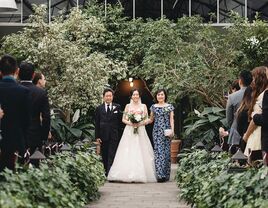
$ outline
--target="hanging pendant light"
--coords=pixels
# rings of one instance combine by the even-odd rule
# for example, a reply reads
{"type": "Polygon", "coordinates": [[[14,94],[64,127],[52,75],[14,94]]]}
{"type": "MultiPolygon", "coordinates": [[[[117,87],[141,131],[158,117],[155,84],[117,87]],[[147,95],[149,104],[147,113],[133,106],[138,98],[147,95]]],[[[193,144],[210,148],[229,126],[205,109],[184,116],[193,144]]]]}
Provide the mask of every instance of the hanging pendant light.
{"type": "Polygon", "coordinates": [[[1,0],[0,3],[0,12],[16,11],[17,10],[17,6],[15,0],[1,0]]]}

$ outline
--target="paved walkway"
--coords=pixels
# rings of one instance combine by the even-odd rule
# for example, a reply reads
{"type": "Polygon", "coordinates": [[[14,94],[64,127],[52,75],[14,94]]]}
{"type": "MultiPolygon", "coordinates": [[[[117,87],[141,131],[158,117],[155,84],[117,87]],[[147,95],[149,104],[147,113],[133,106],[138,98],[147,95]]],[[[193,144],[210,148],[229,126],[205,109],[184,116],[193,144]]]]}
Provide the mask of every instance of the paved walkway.
{"type": "Polygon", "coordinates": [[[190,208],[183,202],[178,200],[179,191],[174,180],[175,171],[176,171],[176,165],[172,165],[172,175],[171,179],[173,180],[165,183],[148,183],[144,184],[140,183],[111,183],[107,182],[104,186],[100,188],[101,198],[96,202],[90,204],[86,208],[190,208]]]}

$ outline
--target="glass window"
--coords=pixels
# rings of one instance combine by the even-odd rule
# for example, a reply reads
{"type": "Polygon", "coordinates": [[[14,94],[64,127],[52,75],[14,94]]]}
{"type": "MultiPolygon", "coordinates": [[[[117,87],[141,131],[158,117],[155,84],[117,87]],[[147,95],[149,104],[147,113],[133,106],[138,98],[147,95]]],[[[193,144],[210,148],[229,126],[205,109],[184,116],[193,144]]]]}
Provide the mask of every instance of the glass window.
{"type": "Polygon", "coordinates": [[[259,1],[253,0],[247,0],[248,9],[247,10],[247,16],[249,20],[249,21],[253,21],[255,18],[257,12],[259,13],[260,19],[268,21],[268,1],[266,0],[257,0],[259,1]]]}
{"type": "Polygon", "coordinates": [[[189,16],[189,0],[178,0],[174,1],[165,1],[164,7],[165,5],[165,10],[164,14],[169,18],[172,19],[176,19],[184,16],[189,16]]]}
{"type": "Polygon", "coordinates": [[[199,15],[204,18],[204,22],[211,22],[216,23],[217,21],[217,0],[192,0],[191,6],[192,5],[191,11],[191,15],[199,15]]]}
{"type": "Polygon", "coordinates": [[[224,0],[220,1],[220,15],[219,22],[222,23],[229,23],[230,12],[233,11],[237,13],[243,17],[245,17],[245,0],[224,0]]]}

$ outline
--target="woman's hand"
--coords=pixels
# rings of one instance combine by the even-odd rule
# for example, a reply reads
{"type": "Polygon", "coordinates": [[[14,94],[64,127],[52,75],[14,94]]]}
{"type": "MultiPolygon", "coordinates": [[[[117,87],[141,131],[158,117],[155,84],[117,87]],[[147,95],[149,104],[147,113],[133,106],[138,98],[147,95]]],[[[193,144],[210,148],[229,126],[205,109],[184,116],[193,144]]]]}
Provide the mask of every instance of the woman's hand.
{"type": "Polygon", "coordinates": [[[243,136],[243,140],[246,142],[247,142],[249,137],[246,132],[243,136]]]}
{"type": "Polygon", "coordinates": [[[4,113],[2,109],[0,107],[0,120],[4,115],[4,113]]]}

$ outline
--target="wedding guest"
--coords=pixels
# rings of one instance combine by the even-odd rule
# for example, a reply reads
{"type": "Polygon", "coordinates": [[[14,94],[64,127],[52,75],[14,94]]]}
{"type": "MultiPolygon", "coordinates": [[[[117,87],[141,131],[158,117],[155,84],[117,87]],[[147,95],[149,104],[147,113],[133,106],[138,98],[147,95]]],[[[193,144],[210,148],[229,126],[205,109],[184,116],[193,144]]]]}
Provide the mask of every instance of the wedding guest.
{"type": "MultiPolygon", "coordinates": [[[[35,75],[34,76],[32,82],[34,85],[42,89],[45,89],[46,84],[46,80],[44,75],[42,73],[38,72],[33,74],[35,75]]],[[[48,139],[52,139],[52,137],[53,139],[52,134],[50,129],[48,136],[48,139]]],[[[42,114],[41,116],[41,123],[42,121],[42,114]]]]}
{"type": "Polygon", "coordinates": [[[167,92],[163,89],[161,89],[156,92],[155,96],[156,104],[153,104],[150,109],[151,110],[150,121],[153,122],[154,120],[153,132],[154,150],[155,160],[156,176],[158,182],[164,182],[169,180],[170,176],[171,159],[170,158],[170,145],[171,139],[174,134],[174,108],[172,104],[167,103],[167,92]]]}
{"type": "Polygon", "coordinates": [[[22,85],[28,88],[30,92],[32,109],[31,120],[30,127],[27,136],[27,144],[31,154],[38,148],[40,151],[42,148],[43,142],[47,140],[50,128],[50,110],[48,98],[46,91],[40,88],[35,86],[32,81],[34,74],[34,66],[30,63],[23,62],[20,66],[19,78],[22,85]]]}
{"type": "Polygon", "coordinates": [[[32,81],[34,85],[35,85],[40,88],[45,88],[46,82],[46,81],[45,77],[42,73],[38,72],[36,73],[35,73],[32,81]]]}
{"type": "MultiPolygon", "coordinates": [[[[257,113],[261,113],[262,109],[262,102],[264,94],[265,89],[267,88],[268,82],[266,75],[266,68],[265,66],[261,66],[253,69],[252,73],[253,77],[252,88],[253,92],[252,93],[252,97],[248,114],[249,118],[251,119],[253,115],[257,113]]],[[[247,130],[243,138],[247,143],[244,154],[249,157],[249,162],[257,160],[262,159],[261,144],[261,127],[259,126],[254,125],[253,121],[251,121],[247,130]]]]}
{"type": "MultiPolygon", "coordinates": [[[[229,130],[226,130],[222,127],[220,127],[219,130],[219,134],[221,147],[223,150],[224,151],[228,151],[229,147],[228,142],[229,130]]],[[[240,90],[239,82],[238,78],[237,80],[234,80],[230,86],[229,89],[228,95],[224,95],[225,98],[228,98],[229,95],[239,90],[240,90]]]]}
{"type": "Polygon", "coordinates": [[[233,81],[231,85],[229,90],[229,94],[231,94],[239,90],[240,90],[239,81],[239,79],[237,79],[233,81]]]}
{"type": "MultiPolygon", "coordinates": [[[[254,116],[253,114],[253,121],[255,125],[261,126],[261,148],[263,152],[263,155],[264,163],[267,167],[268,163],[268,124],[268,90],[267,86],[264,92],[262,103],[262,112],[258,114],[257,112],[254,116]]],[[[266,76],[268,80],[268,68],[266,68],[266,76]]]]}
{"type": "MultiPolygon", "coordinates": [[[[246,88],[243,98],[239,107],[237,111],[236,118],[237,116],[237,130],[239,134],[239,135],[243,136],[247,130],[249,123],[248,111],[250,107],[252,92],[252,87],[250,86],[246,88]]],[[[245,141],[242,139],[241,138],[240,145],[240,149],[244,152],[246,145],[245,141]]]]}
{"type": "MultiPolygon", "coordinates": [[[[1,131],[2,139],[0,142],[1,153],[0,156],[0,171],[6,168],[13,170],[15,170],[16,152],[22,159],[25,152],[25,142],[27,136],[27,132],[30,120],[30,101],[29,90],[25,87],[18,84],[16,80],[19,70],[16,59],[8,55],[4,55],[0,61],[0,68],[3,78],[0,83],[0,99],[1,107],[5,113],[5,114],[1,120],[1,131]]],[[[23,162],[20,158],[19,162],[23,162]]]]}
{"type": "Polygon", "coordinates": [[[240,143],[241,137],[238,133],[237,130],[237,121],[235,115],[236,112],[242,100],[246,87],[250,85],[252,81],[252,76],[250,72],[245,70],[241,72],[239,76],[239,82],[240,90],[237,91],[229,95],[228,98],[226,108],[226,113],[227,123],[230,128],[228,140],[228,143],[230,147],[229,150],[233,154],[236,149],[236,145],[237,147],[240,143]]]}

